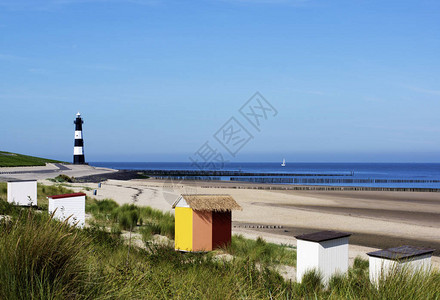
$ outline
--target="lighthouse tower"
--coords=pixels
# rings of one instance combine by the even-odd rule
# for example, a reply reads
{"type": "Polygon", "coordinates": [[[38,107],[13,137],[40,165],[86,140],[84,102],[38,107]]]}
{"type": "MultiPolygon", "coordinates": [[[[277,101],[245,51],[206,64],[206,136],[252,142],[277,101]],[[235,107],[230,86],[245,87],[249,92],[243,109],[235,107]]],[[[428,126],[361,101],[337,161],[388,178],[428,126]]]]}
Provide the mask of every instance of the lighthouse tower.
{"type": "Polygon", "coordinates": [[[76,118],[74,122],[75,126],[75,135],[74,150],[73,163],[76,164],[85,164],[84,149],[84,145],[82,131],[82,127],[83,121],[79,112],[76,114],[76,118]]]}

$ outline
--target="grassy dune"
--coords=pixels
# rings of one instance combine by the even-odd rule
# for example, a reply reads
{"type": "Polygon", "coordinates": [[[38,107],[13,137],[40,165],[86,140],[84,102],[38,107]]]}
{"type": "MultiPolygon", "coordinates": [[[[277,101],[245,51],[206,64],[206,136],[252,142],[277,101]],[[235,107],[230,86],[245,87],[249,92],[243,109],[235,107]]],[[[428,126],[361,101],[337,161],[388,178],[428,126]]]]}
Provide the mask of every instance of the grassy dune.
{"type": "Polygon", "coordinates": [[[225,251],[237,257],[245,258],[260,264],[271,265],[283,265],[296,266],[296,251],[290,247],[266,242],[265,240],[260,237],[255,240],[247,239],[240,235],[232,236],[231,244],[225,247],[225,251]]]}
{"type": "Polygon", "coordinates": [[[36,157],[19,154],[8,152],[0,151],[0,167],[7,167],[30,166],[43,166],[47,163],[63,163],[60,161],[54,160],[36,157]]]}
{"type": "Polygon", "coordinates": [[[281,277],[272,271],[257,269],[253,263],[242,261],[232,263],[217,261],[210,255],[176,253],[171,247],[149,245],[149,249],[129,248],[122,240],[120,235],[107,232],[96,226],[81,230],[53,220],[45,213],[36,213],[32,210],[13,207],[4,201],[0,201],[0,214],[8,213],[13,219],[0,221],[0,299],[88,299],[92,298],[107,299],[163,299],[170,298],[193,299],[228,299],[242,297],[255,299],[268,297],[269,293],[276,295],[282,292],[282,288],[285,284],[281,277]]]}
{"type": "MultiPolygon", "coordinates": [[[[37,212],[32,209],[15,207],[5,201],[5,185],[0,183],[0,215],[9,215],[5,218],[0,218],[0,299],[207,299],[440,299],[440,274],[438,270],[413,275],[405,270],[396,270],[387,278],[381,278],[378,287],[371,285],[368,276],[368,261],[356,259],[354,266],[344,275],[333,276],[328,287],[324,287],[318,273],[312,272],[306,275],[301,284],[286,281],[272,269],[275,264],[296,265],[296,253],[293,249],[268,243],[263,240],[251,241],[237,235],[233,239],[232,244],[219,251],[203,254],[174,252],[173,247],[153,244],[148,240],[154,232],[173,238],[174,220],[172,216],[150,208],[128,205],[120,206],[110,199],[102,201],[87,199],[86,210],[94,219],[89,228],[77,229],[56,221],[44,210],[37,212]],[[145,248],[129,247],[120,234],[124,230],[139,232],[144,236],[145,248]],[[224,260],[215,255],[226,251],[234,255],[233,260],[224,260]]],[[[49,187],[38,186],[40,194],[70,192],[62,186],[49,187]]]]}

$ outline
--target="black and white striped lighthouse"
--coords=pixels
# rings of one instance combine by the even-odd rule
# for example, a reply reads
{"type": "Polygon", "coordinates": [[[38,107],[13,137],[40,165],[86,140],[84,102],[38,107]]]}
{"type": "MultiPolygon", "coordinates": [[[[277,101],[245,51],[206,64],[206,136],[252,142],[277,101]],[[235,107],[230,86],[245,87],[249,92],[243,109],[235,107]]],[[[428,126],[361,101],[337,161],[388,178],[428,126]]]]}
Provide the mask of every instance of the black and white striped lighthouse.
{"type": "Polygon", "coordinates": [[[75,126],[75,135],[74,150],[73,163],[76,164],[85,164],[84,149],[84,144],[82,132],[82,127],[83,121],[79,112],[76,114],[76,118],[74,122],[75,126]]]}

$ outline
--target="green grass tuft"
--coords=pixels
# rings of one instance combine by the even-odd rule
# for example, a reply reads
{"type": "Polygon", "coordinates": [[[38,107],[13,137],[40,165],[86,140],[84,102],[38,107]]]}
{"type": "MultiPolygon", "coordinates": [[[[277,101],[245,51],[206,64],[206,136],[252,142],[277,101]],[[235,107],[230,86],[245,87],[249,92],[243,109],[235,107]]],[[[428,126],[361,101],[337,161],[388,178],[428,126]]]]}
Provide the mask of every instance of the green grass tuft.
{"type": "Polygon", "coordinates": [[[255,262],[269,264],[280,264],[294,266],[296,265],[296,252],[287,246],[268,243],[259,237],[257,240],[246,239],[241,235],[234,235],[230,245],[226,246],[225,250],[232,255],[243,258],[247,258],[255,262]]]}
{"type": "Polygon", "coordinates": [[[315,270],[310,270],[304,274],[302,280],[301,285],[300,285],[304,292],[308,293],[312,292],[314,293],[318,293],[323,290],[324,286],[323,283],[323,279],[321,273],[315,270]]]}
{"type": "Polygon", "coordinates": [[[126,204],[119,206],[114,200],[108,199],[102,200],[92,200],[86,204],[86,212],[92,214],[98,224],[111,227],[115,230],[113,226],[118,225],[120,230],[129,230],[134,231],[138,230],[143,236],[144,240],[148,240],[155,234],[160,234],[172,239],[174,238],[174,216],[168,212],[165,213],[159,210],[148,207],[141,207],[131,204],[126,204]]]}
{"type": "Polygon", "coordinates": [[[54,178],[49,178],[48,180],[53,182],[66,183],[64,182],[71,183],[75,182],[75,177],[70,177],[64,174],[60,174],[54,178]]]}
{"type": "Polygon", "coordinates": [[[90,245],[89,240],[79,235],[76,230],[65,223],[51,221],[47,214],[36,214],[29,210],[24,210],[14,221],[4,221],[0,223],[0,249],[2,249],[0,257],[0,299],[22,299],[39,298],[44,295],[46,299],[69,298],[75,298],[88,293],[87,282],[87,254],[90,245]]]}

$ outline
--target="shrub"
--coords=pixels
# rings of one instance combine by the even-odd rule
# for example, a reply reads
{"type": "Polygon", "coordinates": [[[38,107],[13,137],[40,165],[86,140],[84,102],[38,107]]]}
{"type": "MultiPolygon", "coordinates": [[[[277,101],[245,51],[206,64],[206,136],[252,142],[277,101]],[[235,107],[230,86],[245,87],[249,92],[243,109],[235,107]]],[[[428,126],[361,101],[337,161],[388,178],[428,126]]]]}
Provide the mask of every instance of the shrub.
{"type": "Polygon", "coordinates": [[[48,179],[54,182],[61,182],[59,183],[67,182],[71,183],[75,182],[75,178],[74,177],[70,177],[64,174],[61,174],[52,179],[48,179]]]}

